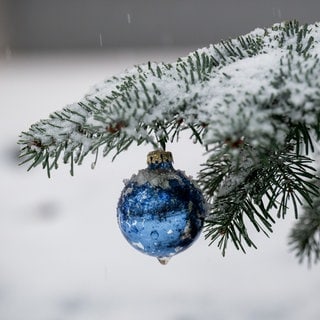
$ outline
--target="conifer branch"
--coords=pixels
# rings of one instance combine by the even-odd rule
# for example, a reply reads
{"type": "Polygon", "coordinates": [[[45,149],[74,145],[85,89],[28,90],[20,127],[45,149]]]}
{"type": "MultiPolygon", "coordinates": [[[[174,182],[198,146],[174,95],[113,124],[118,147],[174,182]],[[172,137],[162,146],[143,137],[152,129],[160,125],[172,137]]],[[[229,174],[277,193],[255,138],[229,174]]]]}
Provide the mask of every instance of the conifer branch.
{"type": "Polygon", "coordinates": [[[284,219],[288,210],[289,202],[292,202],[295,216],[298,217],[299,206],[303,200],[312,206],[312,198],[318,194],[318,186],[310,181],[316,177],[311,166],[312,159],[301,155],[297,155],[290,143],[283,150],[268,151],[264,154],[257,154],[254,149],[245,145],[239,150],[240,156],[231,158],[228,152],[228,145],[218,149],[215,154],[211,156],[199,174],[198,180],[211,206],[210,212],[207,218],[206,231],[206,238],[213,242],[218,241],[218,245],[224,256],[229,238],[231,239],[237,249],[245,250],[243,242],[250,247],[255,245],[248,233],[246,225],[249,221],[258,232],[262,231],[266,235],[272,231],[272,224],[276,222],[270,213],[272,208],[276,213],[275,217],[284,219]]]}
{"type": "MultiPolygon", "coordinates": [[[[212,206],[207,222],[206,235],[212,242],[218,240],[218,245],[224,253],[230,239],[238,249],[245,250],[245,246],[255,246],[247,230],[248,220],[259,231],[269,234],[275,220],[270,210],[276,210],[276,217],[286,216],[289,200],[293,203],[294,213],[297,217],[302,201],[311,207],[318,192],[311,157],[314,152],[314,135],[316,143],[320,138],[320,76],[320,24],[300,25],[296,20],[274,25],[267,29],[257,29],[248,34],[197,50],[171,64],[165,63],[149,63],[137,66],[116,77],[104,81],[96,86],[80,101],[51,114],[48,119],[33,124],[29,130],[20,135],[21,163],[29,163],[29,170],[41,164],[50,177],[53,168],[57,169],[60,162],[69,163],[71,175],[76,164],[80,165],[90,153],[94,153],[96,163],[98,149],[102,149],[103,157],[113,153],[113,158],[130,147],[134,142],[138,145],[146,143],[156,148],[163,147],[170,141],[178,141],[182,131],[189,130],[194,141],[204,146],[209,157],[197,179],[212,206]]],[[[313,240],[300,251],[303,257],[319,249],[319,242],[313,240]]]]}
{"type": "MultiPolygon", "coordinates": [[[[312,199],[311,205],[307,202],[304,203],[304,212],[295,225],[291,231],[289,237],[289,244],[298,257],[300,262],[302,262],[306,259],[309,265],[319,262],[320,258],[320,193],[311,195],[312,199]]],[[[315,184],[320,188],[320,182],[316,179],[315,184]]]]}

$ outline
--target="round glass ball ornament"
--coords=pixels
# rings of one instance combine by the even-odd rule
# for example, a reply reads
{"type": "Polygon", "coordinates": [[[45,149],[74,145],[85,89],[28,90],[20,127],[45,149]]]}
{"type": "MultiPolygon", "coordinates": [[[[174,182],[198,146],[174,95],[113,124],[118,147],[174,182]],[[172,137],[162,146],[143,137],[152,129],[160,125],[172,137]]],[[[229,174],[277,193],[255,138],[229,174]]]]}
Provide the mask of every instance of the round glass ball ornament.
{"type": "Polygon", "coordinates": [[[173,160],[170,152],[159,150],[148,153],[147,159],[148,167],[139,171],[126,181],[118,203],[117,212],[118,223],[121,231],[128,242],[136,249],[144,253],[157,258],[162,264],[166,264],[172,256],[177,254],[190,247],[197,238],[201,232],[206,214],[207,205],[200,190],[191,179],[186,176],[184,172],[174,169],[172,165],[173,160]]]}

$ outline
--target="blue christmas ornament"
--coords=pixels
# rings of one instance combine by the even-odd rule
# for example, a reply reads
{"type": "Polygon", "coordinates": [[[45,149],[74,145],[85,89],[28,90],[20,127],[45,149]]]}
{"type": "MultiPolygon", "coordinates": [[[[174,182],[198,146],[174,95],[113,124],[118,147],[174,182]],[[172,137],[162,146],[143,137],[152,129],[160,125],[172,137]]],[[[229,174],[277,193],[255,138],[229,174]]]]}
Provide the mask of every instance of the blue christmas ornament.
{"type": "Polygon", "coordinates": [[[158,150],[149,153],[147,157],[148,167],[140,171],[129,180],[125,182],[125,185],[118,203],[117,214],[119,226],[124,236],[133,247],[142,252],[151,256],[157,257],[162,264],[166,264],[171,257],[190,247],[193,242],[197,239],[202,229],[204,220],[206,213],[206,204],[201,192],[189,178],[182,171],[174,169],[172,165],[172,153],[158,150]]]}

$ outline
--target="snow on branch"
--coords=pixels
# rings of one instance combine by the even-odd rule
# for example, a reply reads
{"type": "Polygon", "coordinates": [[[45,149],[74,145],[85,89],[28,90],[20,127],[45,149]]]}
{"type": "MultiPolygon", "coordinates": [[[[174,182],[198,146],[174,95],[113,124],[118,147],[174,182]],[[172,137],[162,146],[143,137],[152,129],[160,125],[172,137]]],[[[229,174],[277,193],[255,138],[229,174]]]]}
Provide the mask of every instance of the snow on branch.
{"type": "Polygon", "coordinates": [[[117,76],[98,84],[80,101],[51,114],[49,118],[34,124],[28,131],[21,134],[19,142],[22,146],[21,155],[23,162],[31,162],[30,168],[40,164],[50,173],[51,169],[57,167],[59,158],[66,162],[81,164],[85,156],[90,152],[97,152],[98,147],[103,147],[103,154],[107,155],[112,149],[117,154],[128,148],[132,142],[165,146],[166,142],[177,138],[180,130],[190,129],[196,140],[206,146],[223,141],[238,141],[243,136],[250,145],[258,147],[268,147],[275,143],[283,144],[293,124],[302,122],[312,129],[319,130],[320,74],[319,54],[320,50],[319,24],[300,26],[298,22],[292,21],[274,25],[268,29],[257,29],[246,35],[198,50],[172,64],[158,63],[149,63],[135,67],[117,76]]]}

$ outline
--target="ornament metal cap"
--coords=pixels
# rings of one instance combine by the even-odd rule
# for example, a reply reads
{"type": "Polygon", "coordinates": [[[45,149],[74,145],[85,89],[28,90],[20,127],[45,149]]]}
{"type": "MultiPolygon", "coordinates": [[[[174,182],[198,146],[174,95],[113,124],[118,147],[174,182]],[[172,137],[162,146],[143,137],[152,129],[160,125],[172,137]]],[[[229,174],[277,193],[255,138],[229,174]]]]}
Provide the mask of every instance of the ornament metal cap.
{"type": "Polygon", "coordinates": [[[147,159],[147,164],[153,164],[167,162],[173,163],[173,157],[171,152],[162,150],[156,150],[149,153],[148,152],[147,159]]]}

